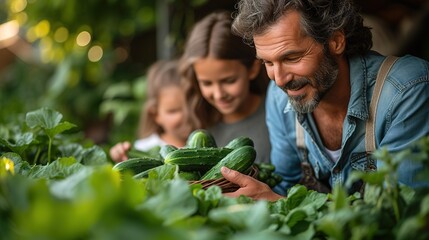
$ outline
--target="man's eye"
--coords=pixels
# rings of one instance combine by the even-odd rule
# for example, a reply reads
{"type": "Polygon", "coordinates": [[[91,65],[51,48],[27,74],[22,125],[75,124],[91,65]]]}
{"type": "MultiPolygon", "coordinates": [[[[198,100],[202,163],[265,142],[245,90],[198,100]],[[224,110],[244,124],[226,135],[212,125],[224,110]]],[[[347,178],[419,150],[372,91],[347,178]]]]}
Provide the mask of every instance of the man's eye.
{"type": "Polygon", "coordinates": [[[303,58],[301,57],[289,57],[285,59],[285,62],[298,62],[303,58]]]}

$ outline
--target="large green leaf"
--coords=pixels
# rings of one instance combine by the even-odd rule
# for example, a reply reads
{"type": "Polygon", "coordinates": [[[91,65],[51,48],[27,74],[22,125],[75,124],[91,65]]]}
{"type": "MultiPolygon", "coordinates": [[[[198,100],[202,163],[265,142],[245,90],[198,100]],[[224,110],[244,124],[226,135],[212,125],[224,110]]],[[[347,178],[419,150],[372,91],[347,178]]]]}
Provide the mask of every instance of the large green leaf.
{"type": "Polygon", "coordinates": [[[26,133],[14,135],[14,139],[10,139],[14,141],[12,142],[6,139],[0,138],[0,144],[4,145],[5,146],[14,152],[21,154],[32,144],[35,139],[33,133],[29,132],[26,133]]]}
{"type": "Polygon", "coordinates": [[[40,127],[44,129],[52,129],[58,125],[63,117],[62,114],[52,109],[45,107],[44,107],[37,110],[30,112],[29,111],[26,115],[26,122],[29,127],[32,128],[40,127]]]}
{"type": "Polygon", "coordinates": [[[267,202],[263,201],[259,201],[254,204],[237,204],[225,207],[217,208],[210,211],[209,215],[209,219],[219,224],[231,227],[235,231],[244,231],[244,230],[257,232],[268,228],[268,227],[271,222],[270,220],[267,202]]]}
{"type": "Polygon", "coordinates": [[[150,210],[163,220],[166,225],[169,225],[175,222],[189,217],[196,213],[198,204],[190,191],[188,184],[184,180],[178,179],[174,179],[167,184],[157,195],[150,198],[140,206],[144,209],[150,210]]]}

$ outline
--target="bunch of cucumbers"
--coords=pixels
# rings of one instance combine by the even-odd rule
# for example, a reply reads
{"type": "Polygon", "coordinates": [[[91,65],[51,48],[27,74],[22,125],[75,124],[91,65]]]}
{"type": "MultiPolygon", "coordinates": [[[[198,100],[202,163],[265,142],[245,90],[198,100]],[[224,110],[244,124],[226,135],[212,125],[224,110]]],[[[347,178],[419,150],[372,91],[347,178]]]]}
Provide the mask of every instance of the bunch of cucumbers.
{"type": "Polygon", "coordinates": [[[278,174],[274,172],[275,170],[275,166],[270,163],[255,163],[259,171],[258,172],[257,179],[265,183],[272,188],[278,184],[282,181],[282,177],[278,174]]]}
{"type": "Polygon", "coordinates": [[[181,149],[171,145],[167,145],[160,147],[159,154],[144,154],[138,155],[137,149],[132,151],[133,155],[139,157],[132,157],[125,161],[116,164],[112,167],[122,172],[130,171],[134,174],[134,178],[142,178],[147,177],[150,170],[154,168],[169,164],[174,164],[178,166],[180,176],[187,180],[208,180],[222,178],[220,170],[222,165],[245,174],[254,163],[256,158],[256,153],[253,141],[249,138],[244,136],[238,137],[232,140],[226,145],[222,147],[218,147],[214,138],[209,132],[203,129],[197,129],[192,132],[187,139],[186,146],[181,149]]]}

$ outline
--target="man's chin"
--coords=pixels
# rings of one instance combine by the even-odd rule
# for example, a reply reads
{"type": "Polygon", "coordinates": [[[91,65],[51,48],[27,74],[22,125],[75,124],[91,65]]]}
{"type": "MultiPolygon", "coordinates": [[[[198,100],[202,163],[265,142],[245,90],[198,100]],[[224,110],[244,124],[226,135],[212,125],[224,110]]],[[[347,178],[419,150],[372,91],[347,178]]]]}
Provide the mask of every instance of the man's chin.
{"type": "Polygon", "coordinates": [[[295,111],[303,114],[310,113],[314,111],[317,107],[318,106],[318,102],[314,101],[307,102],[301,103],[297,101],[291,100],[290,99],[291,104],[295,111]]]}

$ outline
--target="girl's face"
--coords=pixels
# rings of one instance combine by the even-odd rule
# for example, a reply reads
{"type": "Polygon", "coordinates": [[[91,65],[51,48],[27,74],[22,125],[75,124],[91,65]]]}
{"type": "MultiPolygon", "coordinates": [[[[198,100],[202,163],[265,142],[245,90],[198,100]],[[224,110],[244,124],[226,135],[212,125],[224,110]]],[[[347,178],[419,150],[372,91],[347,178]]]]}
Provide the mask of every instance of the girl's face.
{"type": "Polygon", "coordinates": [[[171,135],[179,137],[184,137],[182,131],[180,131],[184,120],[185,120],[185,100],[183,91],[180,87],[176,86],[167,86],[161,90],[159,94],[158,104],[155,121],[158,125],[162,127],[165,133],[171,135]]]}
{"type": "Polygon", "coordinates": [[[211,58],[204,58],[196,61],[193,66],[195,71],[198,83],[202,96],[223,115],[224,118],[230,115],[236,115],[246,110],[246,101],[250,94],[250,81],[256,77],[259,72],[260,66],[255,64],[251,69],[246,68],[239,60],[223,60],[211,58]]]}

